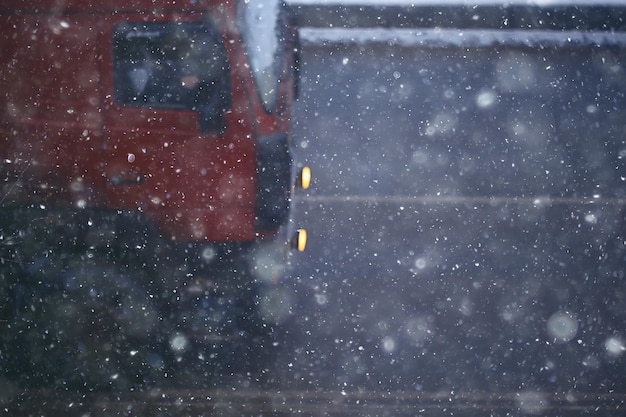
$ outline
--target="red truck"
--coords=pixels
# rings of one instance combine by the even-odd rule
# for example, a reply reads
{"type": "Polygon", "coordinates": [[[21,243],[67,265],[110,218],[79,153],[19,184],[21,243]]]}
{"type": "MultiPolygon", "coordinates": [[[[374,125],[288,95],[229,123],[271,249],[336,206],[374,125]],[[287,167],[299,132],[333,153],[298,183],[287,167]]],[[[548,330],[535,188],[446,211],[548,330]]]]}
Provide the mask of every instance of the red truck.
{"type": "MultiPolygon", "coordinates": [[[[289,219],[291,193],[295,182],[307,188],[311,173],[306,167],[296,176],[290,152],[290,111],[297,92],[298,52],[297,32],[280,1],[240,0],[31,0],[4,0],[0,6],[0,274],[3,320],[15,335],[0,353],[0,364],[29,363],[33,374],[46,364],[26,353],[36,336],[23,337],[34,328],[50,343],[36,313],[48,309],[48,327],[63,327],[58,317],[75,319],[70,310],[82,301],[78,294],[87,295],[90,311],[111,311],[126,340],[154,340],[156,333],[177,354],[184,352],[188,337],[177,322],[164,332],[164,317],[173,317],[172,292],[177,300],[195,301],[209,293],[231,303],[232,293],[240,290],[242,302],[248,297],[232,259],[242,253],[252,260],[252,269],[268,269],[271,276],[283,270],[282,262],[261,254],[259,241],[271,242],[283,256],[288,241],[302,251],[306,242],[305,230],[291,230],[289,219]],[[74,300],[50,316],[49,295],[74,300]],[[9,345],[22,346],[21,361],[8,358],[9,345]]],[[[69,329],[62,329],[53,340],[63,354],[85,359],[98,347],[73,347],[69,329]]],[[[216,324],[200,313],[196,325],[213,334],[231,318],[216,324]]],[[[76,328],[107,326],[105,317],[92,318],[90,323],[73,322],[76,328]]],[[[251,274],[243,280],[258,280],[251,274]]]]}

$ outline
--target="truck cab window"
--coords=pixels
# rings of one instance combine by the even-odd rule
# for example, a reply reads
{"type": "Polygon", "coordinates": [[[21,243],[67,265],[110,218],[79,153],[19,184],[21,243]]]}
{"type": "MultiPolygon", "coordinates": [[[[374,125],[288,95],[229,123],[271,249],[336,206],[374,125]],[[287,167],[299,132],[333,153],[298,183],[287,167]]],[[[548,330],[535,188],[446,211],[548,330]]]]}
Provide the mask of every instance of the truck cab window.
{"type": "Polygon", "coordinates": [[[199,111],[201,118],[217,121],[230,106],[229,67],[225,49],[218,34],[205,24],[190,23],[186,24],[167,23],[169,24],[156,24],[118,25],[114,30],[113,38],[114,74],[114,88],[116,101],[127,106],[173,109],[199,111]]]}
{"type": "Polygon", "coordinates": [[[255,83],[265,110],[269,112],[274,108],[278,97],[278,89],[283,65],[281,49],[284,42],[285,31],[284,22],[285,17],[281,10],[282,4],[281,0],[242,0],[239,9],[239,26],[246,53],[251,67],[255,83]]]}

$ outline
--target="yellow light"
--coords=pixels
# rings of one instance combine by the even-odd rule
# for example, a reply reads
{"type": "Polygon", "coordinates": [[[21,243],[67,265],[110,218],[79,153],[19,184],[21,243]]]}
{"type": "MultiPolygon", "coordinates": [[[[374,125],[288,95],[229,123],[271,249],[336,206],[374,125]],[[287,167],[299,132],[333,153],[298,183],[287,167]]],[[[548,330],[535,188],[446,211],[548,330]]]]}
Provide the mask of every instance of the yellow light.
{"type": "Polygon", "coordinates": [[[300,176],[300,186],[304,189],[308,189],[310,185],[311,181],[311,169],[307,166],[306,166],[302,168],[300,176]]]}
{"type": "Polygon", "coordinates": [[[305,250],[307,241],[307,233],[305,229],[299,229],[297,233],[297,249],[299,252],[303,252],[305,250]]]}

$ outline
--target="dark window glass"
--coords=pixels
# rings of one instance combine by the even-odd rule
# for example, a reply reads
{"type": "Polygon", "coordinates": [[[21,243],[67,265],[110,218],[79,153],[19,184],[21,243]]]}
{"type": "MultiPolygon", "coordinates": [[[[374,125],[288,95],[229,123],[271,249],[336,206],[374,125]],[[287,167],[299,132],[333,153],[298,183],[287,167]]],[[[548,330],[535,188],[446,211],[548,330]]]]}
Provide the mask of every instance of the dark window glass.
{"type": "Polygon", "coordinates": [[[205,24],[191,23],[118,25],[114,32],[114,87],[116,100],[126,105],[144,107],[196,110],[204,114],[208,111],[214,113],[215,118],[223,114],[230,104],[229,73],[229,66],[224,46],[218,33],[205,24]]]}

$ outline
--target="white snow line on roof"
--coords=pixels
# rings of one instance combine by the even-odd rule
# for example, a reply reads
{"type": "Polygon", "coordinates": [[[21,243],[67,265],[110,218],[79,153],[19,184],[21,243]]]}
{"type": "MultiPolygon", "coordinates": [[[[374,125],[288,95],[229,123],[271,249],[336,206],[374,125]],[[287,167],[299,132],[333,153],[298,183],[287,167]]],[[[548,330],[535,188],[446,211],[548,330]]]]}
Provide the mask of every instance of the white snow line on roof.
{"type": "Polygon", "coordinates": [[[533,47],[566,46],[626,46],[626,32],[590,32],[568,31],[530,30],[439,29],[369,28],[365,30],[361,28],[301,28],[300,33],[302,41],[305,45],[350,44],[384,44],[396,46],[415,47],[491,47],[500,45],[533,47]]]}

